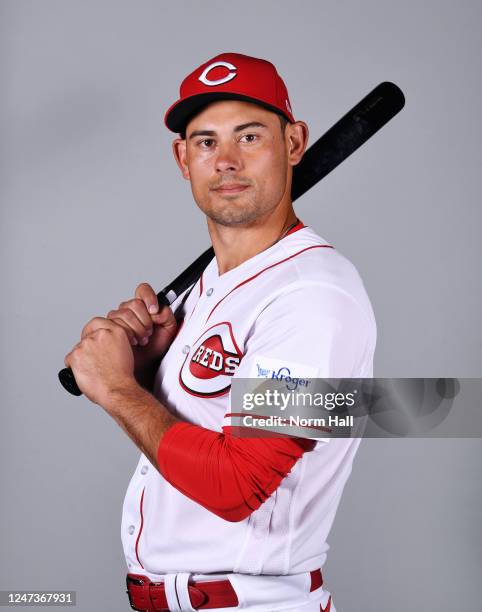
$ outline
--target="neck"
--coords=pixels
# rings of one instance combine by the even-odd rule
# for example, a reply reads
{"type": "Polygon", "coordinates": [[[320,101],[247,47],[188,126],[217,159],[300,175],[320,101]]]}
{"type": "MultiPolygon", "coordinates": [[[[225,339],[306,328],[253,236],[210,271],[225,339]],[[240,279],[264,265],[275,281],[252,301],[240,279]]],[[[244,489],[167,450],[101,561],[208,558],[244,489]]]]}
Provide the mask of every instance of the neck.
{"type": "Polygon", "coordinates": [[[208,229],[217,261],[219,273],[221,275],[268,248],[277,242],[297,219],[296,215],[290,202],[289,208],[284,210],[275,209],[252,222],[241,226],[223,226],[208,218],[208,229]]]}

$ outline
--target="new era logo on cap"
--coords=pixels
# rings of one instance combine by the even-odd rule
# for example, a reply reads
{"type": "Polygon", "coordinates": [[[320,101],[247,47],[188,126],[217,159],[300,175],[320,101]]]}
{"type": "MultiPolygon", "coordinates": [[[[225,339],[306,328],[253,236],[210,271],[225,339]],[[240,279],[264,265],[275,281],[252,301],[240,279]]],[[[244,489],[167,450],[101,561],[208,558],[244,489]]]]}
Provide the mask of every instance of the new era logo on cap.
{"type": "Polygon", "coordinates": [[[286,86],[272,63],[266,60],[236,53],[223,53],[211,59],[200,66],[187,76],[183,81],[180,88],[180,97],[168,110],[165,115],[165,124],[171,130],[178,133],[183,131],[187,123],[191,117],[209,103],[217,100],[228,99],[243,100],[259,104],[268,109],[283,115],[291,122],[295,121],[293,116],[286,86]]]}

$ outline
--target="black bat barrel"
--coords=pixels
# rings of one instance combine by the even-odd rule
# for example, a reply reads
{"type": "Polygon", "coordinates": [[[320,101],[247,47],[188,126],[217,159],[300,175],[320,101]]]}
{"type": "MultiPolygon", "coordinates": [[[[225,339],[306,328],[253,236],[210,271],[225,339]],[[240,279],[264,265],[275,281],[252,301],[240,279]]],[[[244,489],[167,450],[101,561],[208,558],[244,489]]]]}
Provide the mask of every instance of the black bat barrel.
{"type": "Polygon", "coordinates": [[[302,195],[346,159],[372,136],[401,110],[405,103],[404,94],[396,84],[387,81],[380,84],[376,87],[354,107],[347,113],[305,152],[301,163],[294,167],[292,196],[293,200],[302,195]]]}

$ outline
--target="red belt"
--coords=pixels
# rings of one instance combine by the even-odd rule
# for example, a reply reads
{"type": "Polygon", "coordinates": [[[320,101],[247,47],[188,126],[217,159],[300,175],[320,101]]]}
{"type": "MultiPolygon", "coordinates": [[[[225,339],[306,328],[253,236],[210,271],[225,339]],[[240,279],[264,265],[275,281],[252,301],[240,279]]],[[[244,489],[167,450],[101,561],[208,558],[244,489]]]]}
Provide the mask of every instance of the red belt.
{"type": "MultiPolygon", "coordinates": [[[[167,600],[163,583],[153,582],[144,575],[134,574],[127,574],[127,592],[132,609],[142,612],[169,612],[167,600]]],[[[188,589],[192,607],[198,610],[238,606],[238,599],[230,581],[225,580],[189,582],[188,589]]],[[[322,586],[323,582],[321,569],[310,572],[311,580],[310,592],[322,586]]]]}

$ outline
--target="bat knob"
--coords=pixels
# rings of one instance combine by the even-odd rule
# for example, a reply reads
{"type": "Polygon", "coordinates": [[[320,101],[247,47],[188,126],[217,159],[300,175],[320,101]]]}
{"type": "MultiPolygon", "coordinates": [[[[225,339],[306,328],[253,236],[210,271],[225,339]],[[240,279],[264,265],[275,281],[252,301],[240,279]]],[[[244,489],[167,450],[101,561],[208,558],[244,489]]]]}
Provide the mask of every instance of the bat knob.
{"type": "Polygon", "coordinates": [[[71,368],[65,368],[60,370],[58,374],[59,379],[62,385],[67,391],[73,395],[77,396],[81,396],[82,392],[79,388],[77,384],[73,373],[71,368]]]}

